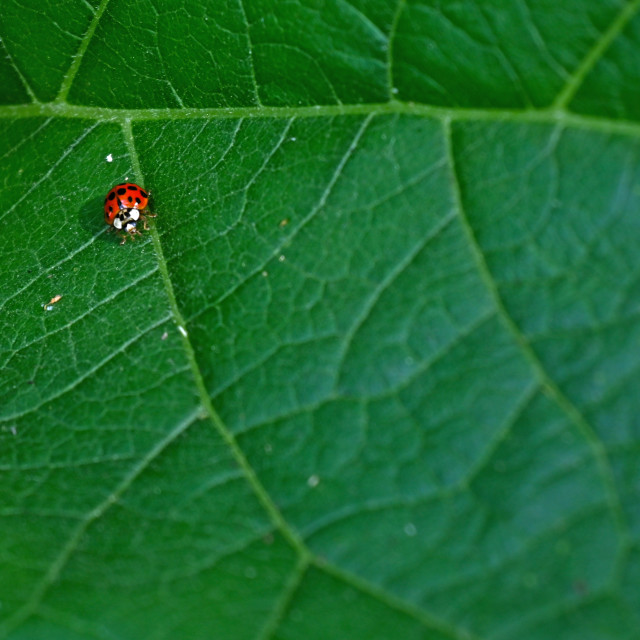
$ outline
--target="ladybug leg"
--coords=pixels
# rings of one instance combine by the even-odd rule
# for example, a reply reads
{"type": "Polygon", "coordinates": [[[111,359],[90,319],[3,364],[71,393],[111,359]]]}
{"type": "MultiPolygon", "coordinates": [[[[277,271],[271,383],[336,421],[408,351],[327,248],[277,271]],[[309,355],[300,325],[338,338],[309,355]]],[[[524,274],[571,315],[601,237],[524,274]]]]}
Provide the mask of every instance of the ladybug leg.
{"type": "Polygon", "coordinates": [[[117,234],[121,239],[120,245],[124,245],[129,238],[133,242],[135,239],[135,237],[141,235],[140,231],[134,228],[133,229],[124,231],[117,234]]]}
{"type": "Polygon", "coordinates": [[[140,218],[142,221],[144,230],[149,230],[149,228],[147,218],[152,217],[150,218],[155,218],[157,214],[155,214],[148,213],[144,215],[140,214],[140,218]]]}
{"type": "Polygon", "coordinates": [[[140,235],[140,231],[136,228],[135,223],[132,224],[127,224],[124,229],[117,229],[116,227],[116,232],[119,238],[121,238],[121,245],[125,244],[127,239],[130,238],[133,242],[135,235],[140,235]]]}
{"type": "Polygon", "coordinates": [[[147,222],[147,218],[155,218],[157,214],[153,213],[145,213],[144,215],[140,214],[140,220],[142,220],[142,224],[144,225],[144,229],[145,231],[149,231],[149,223],[147,222]]]}

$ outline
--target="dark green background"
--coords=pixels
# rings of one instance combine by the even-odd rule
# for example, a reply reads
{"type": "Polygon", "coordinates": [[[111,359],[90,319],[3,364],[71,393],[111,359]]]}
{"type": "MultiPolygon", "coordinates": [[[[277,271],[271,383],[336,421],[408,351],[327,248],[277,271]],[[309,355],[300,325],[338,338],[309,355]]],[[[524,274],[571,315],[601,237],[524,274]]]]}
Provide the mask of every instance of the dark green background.
{"type": "Polygon", "coordinates": [[[269,639],[632,640],[640,639],[640,83],[640,0],[350,0],[63,0],[2,0],[0,24],[0,638],[11,640],[269,639]],[[127,179],[149,188],[157,217],[143,239],[120,246],[102,222],[102,198],[112,185],[127,179]],[[55,294],[63,297],[50,311],[42,308],[55,294]]]}

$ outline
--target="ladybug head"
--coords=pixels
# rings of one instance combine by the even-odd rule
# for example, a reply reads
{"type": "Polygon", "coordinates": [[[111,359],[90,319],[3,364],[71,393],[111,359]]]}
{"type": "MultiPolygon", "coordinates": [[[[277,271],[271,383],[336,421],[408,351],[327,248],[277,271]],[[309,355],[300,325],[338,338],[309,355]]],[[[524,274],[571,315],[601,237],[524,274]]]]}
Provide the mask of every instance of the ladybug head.
{"type": "Polygon", "coordinates": [[[124,209],[114,218],[113,225],[117,230],[124,230],[130,233],[135,232],[138,221],[140,217],[140,213],[136,207],[131,209],[124,209]]]}

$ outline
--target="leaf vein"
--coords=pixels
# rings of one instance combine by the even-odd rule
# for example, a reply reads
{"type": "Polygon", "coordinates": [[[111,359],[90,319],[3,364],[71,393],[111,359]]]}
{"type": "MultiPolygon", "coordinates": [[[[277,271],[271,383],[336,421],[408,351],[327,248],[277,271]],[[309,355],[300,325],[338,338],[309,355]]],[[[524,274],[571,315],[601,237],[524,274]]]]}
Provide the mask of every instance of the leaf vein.
{"type": "Polygon", "coordinates": [[[375,114],[371,113],[364,120],[341,159],[317,202],[291,233],[280,241],[270,253],[268,257],[231,287],[231,288],[210,304],[189,318],[189,323],[211,308],[217,306],[232,295],[252,278],[263,271],[270,261],[279,256],[285,246],[291,243],[304,227],[315,217],[318,212],[326,203],[345,166],[357,147],[364,133],[375,114]]]}
{"type": "Polygon", "coordinates": [[[569,77],[565,85],[560,91],[553,103],[553,107],[557,109],[565,109],[573,99],[589,74],[604,55],[614,41],[640,9],[640,0],[633,0],[623,5],[622,9],[606,31],[605,30],[578,66],[569,77]]]}
{"type": "Polygon", "coordinates": [[[14,70],[18,76],[26,92],[31,99],[34,104],[39,104],[39,101],[29,83],[24,75],[18,67],[15,62],[5,43],[5,39],[0,37],[0,44],[5,51],[7,59],[8,59],[11,66],[14,70]]]}
{"type": "Polygon", "coordinates": [[[398,0],[396,8],[391,25],[388,38],[387,51],[387,80],[389,96],[389,100],[394,100],[395,94],[393,66],[393,47],[395,38],[397,34],[398,25],[406,5],[406,0],[398,0]]]}
{"type": "MultiPolygon", "coordinates": [[[[73,319],[68,323],[59,327],[52,331],[43,334],[31,341],[20,346],[19,348],[12,350],[8,357],[0,367],[4,368],[18,354],[28,348],[52,336],[65,330],[69,330],[76,324],[86,317],[94,313],[99,308],[115,299],[120,295],[148,278],[158,271],[157,265],[155,268],[130,282],[124,287],[111,293],[110,295],[89,308],[85,312],[73,319]]],[[[70,341],[72,345],[74,341],[70,341]]]]}
{"type": "MultiPolygon", "coordinates": [[[[190,367],[195,385],[202,404],[214,428],[228,447],[237,464],[242,471],[255,496],[261,504],[271,521],[301,558],[310,558],[310,552],[304,545],[297,534],[287,523],[264,487],[260,482],[255,471],[240,448],[234,436],[222,420],[213,405],[208,391],[192,344],[186,329],[182,335],[183,347],[190,367]]],[[[152,225],[150,230],[160,271],[171,310],[171,316],[178,325],[184,328],[186,324],[178,305],[156,225],[152,225]]],[[[130,121],[125,121],[123,132],[130,155],[135,174],[144,182],[132,132],[130,121]]]]}
{"type": "Polygon", "coordinates": [[[251,29],[244,6],[243,0],[238,0],[238,5],[244,20],[246,26],[247,50],[252,82],[255,100],[257,105],[261,105],[259,90],[256,75],[251,34],[251,29]]]}
{"type": "Polygon", "coordinates": [[[0,221],[12,213],[16,208],[20,204],[46,180],[50,177],[53,173],[81,142],[95,129],[99,126],[100,122],[96,121],[93,125],[89,127],[74,141],[67,147],[55,163],[37,180],[8,208],[0,218],[0,221]]]}
{"type": "Polygon", "coordinates": [[[82,539],[89,526],[103,516],[119,499],[123,494],[150,464],[155,459],[193,423],[198,419],[201,407],[197,407],[190,414],[154,446],[150,449],[121,481],[112,492],[87,514],[72,532],[48,571],[40,582],[34,589],[28,601],[0,626],[0,632],[6,636],[34,613],[47,591],[58,578],[82,539]]]}
{"type": "Polygon", "coordinates": [[[356,334],[370,316],[374,308],[383,295],[404,272],[424,249],[444,231],[455,217],[455,212],[453,208],[447,215],[442,218],[426,236],[415,244],[407,253],[388,273],[373,290],[368,299],[364,301],[362,309],[344,335],[336,366],[336,378],[334,382],[334,390],[337,386],[339,377],[349,348],[356,334]]]}
{"type": "Polygon", "coordinates": [[[613,470],[604,444],[593,427],[579,409],[564,393],[556,383],[545,368],[532,345],[508,312],[500,293],[499,288],[487,264],[472,227],[463,207],[459,181],[457,175],[450,121],[444,121],[444,127],[454,193],[461,222],[470,248],[474,256],[479,273],[494,304],[496,311],[520,351],[528,362],[541,387],[545,389],[549,396],[585,440],[597,465],[600,476],[607,495],[608,505],[613,517],[620,538],[616,568],[617,574],[630,547],[631,539],[630,531],[616,486],[613,470]]]}
{"type": "Polygon", "coordinates": [[[19,412],[0,418],[0,423],[20,418],[36,411],[46,404],[61,397],[75,388],[86,379],[93,375],[99,370],[137,341],[172,318],[170,314],[161,318],[152,324],[140,333],[133,336],[119,347],[104,358],[64,388],[44,399],[38,404],[23,411],[19,412]]]}

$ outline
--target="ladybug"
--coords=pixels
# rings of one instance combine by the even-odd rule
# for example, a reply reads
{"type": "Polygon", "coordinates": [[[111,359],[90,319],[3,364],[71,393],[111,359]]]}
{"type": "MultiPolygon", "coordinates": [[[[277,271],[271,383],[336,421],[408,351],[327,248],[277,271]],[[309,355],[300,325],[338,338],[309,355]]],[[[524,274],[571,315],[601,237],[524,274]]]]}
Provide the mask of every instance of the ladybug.
{"type": "MultiPolygon", "coordinates": [[[[137,227],[138,220],[142,220],[144,224],[144,229],[148,229],[146,218],[141,212],[147,205],[150,194],[141,187],[133,183],[121,183],[111,188],[104,200],[104,217],[107,224],[113,226],[122,238],[121,244],[125,243],[126,239],[140,233],[137,227]]],[[[146,214],[150,217],[156,217],[151,214],[146,214]]]]}

